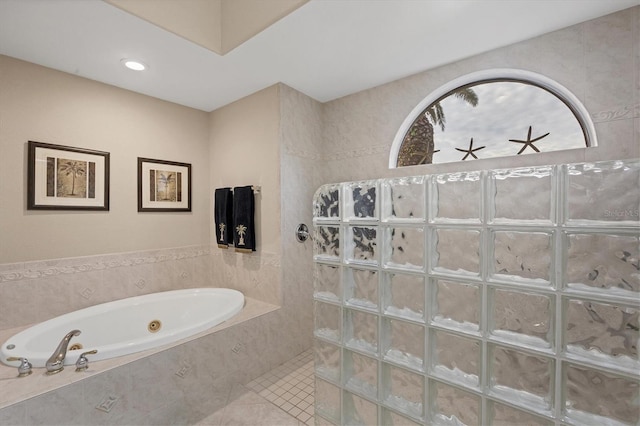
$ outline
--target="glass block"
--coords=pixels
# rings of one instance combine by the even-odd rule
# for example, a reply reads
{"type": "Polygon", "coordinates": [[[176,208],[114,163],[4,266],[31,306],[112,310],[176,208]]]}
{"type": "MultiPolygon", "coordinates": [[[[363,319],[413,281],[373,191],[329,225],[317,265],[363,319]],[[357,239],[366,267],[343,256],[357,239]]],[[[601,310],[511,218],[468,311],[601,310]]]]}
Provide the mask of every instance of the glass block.
{"type": "Polygon", "coordinates": [[[517,409],[507,405],[496,402],[491,402],[490,405],[491,420],[490,424],[494,426],[512,426],[516,425],[537,426],[553,426],[554,422],[549,420],[517,409]]]}
{"type": "Polygon", "coordinates": [[[524,223],[549,225],[555,222],[555,176],[553,167],[546,166],[542,167],[523,168],[489,171],[489,180],[492,187],[489,193],[493,197],[489,204],[490,220],[494,223],[524,223]],[[523,200],[527,201],[523,205],[523,200]]]}
{"type": "Polygon", "coordinates": [[[339,343],[341,338],[341,307],[317,301],[314,301],[314,316],[315,328],[314,335],[339,343]]]}
{"type": "Polygon", "coordinates": [[[313,214],[314,219],[318,219],[339,220],[340,215],[339,190],[339,185],[332,184],[328,185],[324,185],[319,188],[314,195],[313,200],[313,214]]]}
{"type": "Polygon", "coordinates": [[[480,223],[482,218],[481,213],[481,199],[482,195],[481,176],[481,172],[467,172],[438,175],[432,177],[431,184],[432,195],[430,205],[432,207],[431,218],[432,222],[461,222],[480,223]]]}
{"type": "Polygon", "coordinates": [[[421,321],[425,321],[425,280],[423,276],[419,275],[389,273],[384,275],[383,287],[384,295],[384,313],[390,315],[421,321]]]}
{"type": "Polygon", "coordinates": [[[450,273],[465,276],[478,276],[480,272],[480,253],[481,231],[472,229],[451,229],[439,228],[434,231],[433,245],[434,247],[433,251],[432,268],[433,272],[450,273]]]}
{"type": "Polygon", "coordinates": [[[316,374],[336,382],[340,382],[341,358],[341,351],[340,347],[316,339],[314,342],[314,366],[316,374]]]}
{"type": "Polygon", "coordinates": [[[438,376],[463,385],[471,387],[478,387],[480,383],[481,344],[479,340],[462,337],[441,331],[432,330],[430,346],[431,346],[431,370],[433,374],[438,376]]]}
{"type": "Polygon", "coordinates": [[[568,363],[563,366],[565,395],[563,403],[565,416],[580,424],[614,424],[611,419],[623,424],[636,425],[640,423],[640,398],[639,389],[640,383],[636,380],[573,364],[568,363]]]}
{"type": "Polygon", "coordinates": [[[637,348],[640,337],[640,307],[635,304],[640,292],[640,245],[638,209],[640,186],[640,161],[476,172],[476,182],[469,173],[389,179],[322,186],[314,197],[314,335],[314,363],[320,390],[318,424],[364,424],[479,423],[484,419],[489,424],[640,424],[640,359],[637,348]],[[486,384],[486,401],[479,405],[479,383],[486,384]],[[550,292],[557,275],[562,296],[550,292]],[[556,302],[563,308],[556,325],[556,302]],[[488,198],[480,200],[486,182],[488,198]],[[484,218],[494,225],[481,229],[484,218]],[[431,328],[425,336],[427,315],[431,328]],[[338,225],[342,215],[349,224],[338,225]],[[554,227],[560,219],[564,229],[554,227]],[[531,283],[548,287],[537,289],[531,283]],[[425,388],[425,369],[429,385],[425,388]],[[526,208],[518,208],[526,199],[526,208]],[[343,299],[348,307],[339,306],[343,299]]]}
{"type": "Polygon", "coordinates": [[[356,425],[370,426],[371,425],[378,425],[377,405],[363,398],[348,392],[344,392],[343,415],[344,417],[343,424],[347,426],[356,425]]]}
{"type": "Polygon", "coordinates": [[[357,393],[367,396],[377,400],[378,386],[378,362],[377,360],[355,352],[344,349],[344,376],[345,388],[357,393]]]}
{"type": "Polygon", "coordinates": [[[546,349],[550,349],[554,341],[554,325],[555,305],[552,296],[540,294],[500,289],[491,289],[490,294],[492,307],[490,311],[491,319],[491,335],[510,343],[546,349]]]}
{"type": "Polygon", "coordinates": [[[374,270],[359,269],[351,268],[345,268],[345,301],[350,305],[362,307],[368,309],[377,310],[378,306],[378,272],[374,270]]]}
{"type": "Polygon", "coordinates": [[[490,386],[492,394],[512,403],[540,411],[551,412],[554,395],[553,389],[554,377],[554,364],[553,360],[545,357],[533,355],[512,349],[495,345],[490,345],[490,386]]]}
{"type": "Polygon", "coordinates": [[[316,377],[315,382],[315,411],[330,420],[340,425],[341,417],[341,389],[338,387],[326,381],[320,379],[316,377]]]}
{"type": "Polygon", "coordinates": [[[568,165],[564,167],[567,184],[567,199],[565,209],[565,216],[569,224],[586,224],[593,221],[621,225],[627,225],[636,226],[640,225],[639,209],[640,203],[640,161],[608,161],[607,162],[589,163],[568,165]]]}
{"type": "Polygon", "coordinates": [[[341,302],[342,300],[341,282],[340,275],[340,269],[338,266],[316,263],[314,263],[314,298],[323,299],[341,302]]]}
{"type": "Polygon", "coordinates": [[[382,411],[382,425],[389,426],[421,426],[421,423],[418,423],[390,410],[383,408],[382,411]]]}
{"type": "Polygon", "coordinates": [[[433,422],[437,424],[458,425],[478,425],[482,425],[481,404],[480,397],[469,392],[464,391],[452,386],[436,381],[431,381],[431,394],[430,392],[432,417],[433,422]]]}
{"type": "Polygon", "coordinates": [[[425,217],[425,192],[424,177],[409,177],[383,180],[381,184],[382,196],[382,201],[381,208],[383,220],[402,220],[403,222],[414,221],[424,221],[425,217]]]}
{"type": "Polygon", "coordinates": [[[350,309],[345,309],[345,341],[346,345],[352,348],[371,353],[375,355],[378,349],[378,315],[371,314],[350,309]]]}
{"type": "Polygon", "coordinates": [[[565,305],[566,324],[564,329],[565,347],[567,352],[599,361],[603,361],[610,365],[620,366],[636,372],[640,371],[640,360],[638,354],[638,342],[640,342],[640,309],[636,307],[583,300],[569,299],[565,305]]]}
{"type": "Polygon", "coordinates": [[[418,418],[424,418],[424,413],[425,381],[424,376],[409,371],[389,364],[383,363],[383,375],[382,380],[383,400],[386,405],[402,413],[418,418]]]}
{"type": "Polygon", "coordinates": [[[553,233],[537,232],[493,231],[493,246],[492,277],[497,279],[546,285],[550,284],[552,274],[553,238],[553,233]]]}
{"type": "Polygon", "coordinates": [[[345,238],[346,252],[347,262],[377,265],[379,258],[377,240],[377,228],[373,227],[365,227],[353,226],[347,228],[347,235],[345,238]]]}
{"type": "Polygon", "coordinates": [[[376,205],[377,191],[377,181],[365,181],[363,182],[352,182],[344,184],[344,189],[345,193],[343,206],[344,212],[344,221],[357,220],[377,220],[378,214],[376,205]]]}
{"type": "Polygon", "coordinates": [[[480,320],[482,292],[478,285],[467,283],[462,283],[441,279],[434,280],[432,303],[432,321],[441,326],[467,332],[479,333],[480,328],[480,320]]]}
{"type": "Polygon", "coordinates": [[[384,230],[385,240],[383,249],[384,257],[384,265],[390,267],[417,270],[423,270],[425,263],[425,234],[422,227],[391,227],[384,230]]]}
{"type": "Polygon", "coordinates": [[[314,257],[319,258],[334,260],[338,260],[340,256],[340,228],[337,226],[315,226],[314,239],[313,237],[314,247],[314,257]]]}
{"type": "Polygon", "coordinates": [[[638,297],[640,290],[640,235],[627,235],[568,233],[565,236],[566,256],[566,281],[568,287],[577,289],[638,297]]]}
{"type": "Polygon", "coordinates": [[[423,326],[393,319],[385,319],[383,325],[383,354],[385,359],[401,364],[417,370],[424,370],[425,366],[425,358],[424,354],[425,348],[425,329],[423,326]]]}

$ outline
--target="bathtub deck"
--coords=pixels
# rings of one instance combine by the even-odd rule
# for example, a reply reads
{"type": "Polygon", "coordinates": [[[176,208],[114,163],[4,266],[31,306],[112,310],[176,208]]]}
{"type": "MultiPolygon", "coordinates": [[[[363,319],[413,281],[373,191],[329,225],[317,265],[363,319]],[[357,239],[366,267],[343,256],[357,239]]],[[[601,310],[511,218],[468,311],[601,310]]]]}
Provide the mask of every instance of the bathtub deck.
{"type": "MultiPolygon", "coordinates": [[[[0,363],[0,389],[11,389],[0,393],[0,409],[4,408],[22,401],[71,384],[100,373],[113,369],[185,343],[219,331],[240,323],[266,314],[280,308],[277,306],[250,298],[245,298],[245,305],[242,311],[229,320],[210,329],[167,345],[128,355],[100,361],[90,362],[90,366],[87,371],[80,373],[75,372],[75,366],[68,366],[60,373],[50,376],[46,376],[44,368],[34,368],[32,375],[17,379],[17,369],[0,363]]],[[[28,326],[5,330],[0,330],[0,343],[4,342],[16,333],[29,327],[28,326]]]]}

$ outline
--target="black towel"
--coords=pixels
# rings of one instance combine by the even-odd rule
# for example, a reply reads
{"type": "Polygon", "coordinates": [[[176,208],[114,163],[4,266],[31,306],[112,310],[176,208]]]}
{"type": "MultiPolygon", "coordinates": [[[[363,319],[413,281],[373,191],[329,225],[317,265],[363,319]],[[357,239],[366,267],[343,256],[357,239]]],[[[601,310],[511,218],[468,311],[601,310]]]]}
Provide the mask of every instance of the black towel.
{"type": "Polygon", "coordinates": [[[228,248],[228,245],[233,243],[233,194],[230,188],[219,188],[215,190],[215,215],[216,240],[219,248],[228,248]]]}
{"type": "Polygon", "coordinates": [[[236,252],[251,252],[256,250],[254,215],[254,194],[251,186],[245,186],[243,187],[235,187],[233,190],[234,238],[235,248],[236,252]]]}

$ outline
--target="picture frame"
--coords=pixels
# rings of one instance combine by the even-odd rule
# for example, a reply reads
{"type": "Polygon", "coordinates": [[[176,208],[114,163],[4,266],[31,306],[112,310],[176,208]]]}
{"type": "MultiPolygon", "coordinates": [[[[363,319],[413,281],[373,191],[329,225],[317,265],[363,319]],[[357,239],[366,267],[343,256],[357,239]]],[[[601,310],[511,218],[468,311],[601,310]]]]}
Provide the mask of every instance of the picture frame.
{"type": "Polygon", "coordinates": [[[178,162],[138,157],[138,212],[191,212],[191,164],[178,162]]]}
{"type": "Polygon", "coordinates": [[[28,141],[27,170],[27,210],[82,210],[109,211],[110,153],[96,150],[31,141],[28,141]]]}

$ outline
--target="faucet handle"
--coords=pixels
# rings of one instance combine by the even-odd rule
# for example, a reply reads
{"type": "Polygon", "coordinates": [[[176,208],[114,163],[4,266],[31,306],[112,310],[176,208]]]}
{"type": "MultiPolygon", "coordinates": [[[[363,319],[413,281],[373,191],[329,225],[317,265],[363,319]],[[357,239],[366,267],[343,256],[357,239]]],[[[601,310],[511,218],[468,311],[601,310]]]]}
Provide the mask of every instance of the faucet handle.
{"type": "Polygon", "coordinates": [[[95,350],[85,352],[81,354],[76,362],[76,372],[81,372],[87,369],[88,367],[88,362],[89,362],[86,356],[87,355],[95,354],[99,351],[95,350]]]}
{"type": "Polygon", "coordinates": [[[20,361],[20,365],[18,368],[18,377],[24,377],[30,375],[32,372],[32,365],[26,358],[22,357],[10,357],[5,360],[10,361],[20,361]]]}

